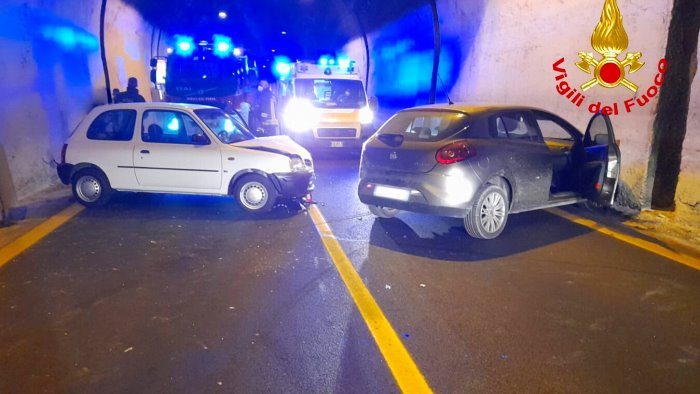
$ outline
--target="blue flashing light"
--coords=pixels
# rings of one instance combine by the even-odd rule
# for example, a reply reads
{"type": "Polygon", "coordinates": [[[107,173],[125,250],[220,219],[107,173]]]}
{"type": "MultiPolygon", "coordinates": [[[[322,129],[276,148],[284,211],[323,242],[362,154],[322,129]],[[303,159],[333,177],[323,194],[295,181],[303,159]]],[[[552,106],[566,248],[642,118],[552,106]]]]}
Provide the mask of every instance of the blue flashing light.
{"type": "Polygon", "coordinates": [[[179,122],[177,118],[171,118],[171,119],[166,126],[168,130],[173,131],[177,131],[180,129],[179,122]]]}
{"type": "Polygon", "coordinates": [[[275,69],[279,74],[284,75],[288,75],[291,70],[291,65],[287,63],[283,63],[281,62],[276,64],[275,69]]]}
{"type": "Polygon", "coordinates": [[[232,120],[227,118],[227,119],[224,120],[224,131],[231,133],[235,130],[232,120]]]}
{"type": "Polygon", "coordinates": [[[328,60],[328,64],[331,65],[335,65],[336,62],[335,59],[332,58],[328,60]]]}
{"type": "Polygon", "coordinates": [[[329,61],[328,57],[327,57],[324,56],[319,59],[319,65],[324,66],[324,67],[328,65],[329,61]]]}
{"type": "Polygon", "coordinates": [[[213,37],[214,41],[214,55],[219,57],[224,58],[228,57],[232,55],[233,45],[231,39],[227,36],[215,34],[213,37]]]}
{"type": "Polygon", "coordinates": [[[350,59],[344,57],[338,59],[338,64],[341,69],[345,70],[350,68],[351,61],[350,60],[350,59]]]}
{"type": "Polygon", "coordinates": [[[176,43],[175,47],[175,51],[178,55],[183,56],[190,56],[193,52],[195,47],[192,37],[186,36],[175,35],[176,43]]]}
{"type": "Polygon", "coordinates": [[[283,56],[279,56],[274,58],[274,66],[273,70],[276,76],[281,79],[285,79],[291,75],[292,70],[292,66],[291,62],[288,57],[283,56]]]}

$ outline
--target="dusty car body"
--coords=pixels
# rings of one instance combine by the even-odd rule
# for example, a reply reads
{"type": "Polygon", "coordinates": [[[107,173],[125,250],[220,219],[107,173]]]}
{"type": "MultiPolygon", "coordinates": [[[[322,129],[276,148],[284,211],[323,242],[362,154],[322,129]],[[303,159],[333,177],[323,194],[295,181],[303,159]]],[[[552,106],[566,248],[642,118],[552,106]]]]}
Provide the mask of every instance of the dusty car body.
{"type": "Polygon", "coordinates": [[[495,238],[503,231],[509,214],[576,203],[587,200],[611,204],[615,195],[620,167],[620,153],[609,118],[602,114],[593,115],[585,134],[557,115],[536,108],[524,107],[451,105],[435,105],[408,109],[399,112],[386,122],[364,145],[360,167],[359,198],[376,215],[384,218],[393,216],[401,210],[462,218],[467,232],[473,237],[487,239],[495,238]]]}

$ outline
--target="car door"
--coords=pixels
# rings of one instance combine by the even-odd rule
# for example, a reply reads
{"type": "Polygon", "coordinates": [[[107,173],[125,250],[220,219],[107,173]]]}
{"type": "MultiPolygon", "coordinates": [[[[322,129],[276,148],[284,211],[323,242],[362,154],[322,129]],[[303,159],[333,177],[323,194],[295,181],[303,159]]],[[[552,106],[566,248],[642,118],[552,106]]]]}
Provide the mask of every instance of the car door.
{"type": "Polygon", "coordinates": [[[133,152],[136,140],[134,131],[136,125],[137,111],[133,109],[108,109],[96,116],[87,129],[85,139],[75,139],[72,148],[81,153],[77,162],[90,163],[95,165],[105,173],[112,188],[117,189],[132,189],[137,184],[133,167],[133,152]]]}
{"type": "Polygon", "coordinates": [[[142,114],[141,140],[134,149],[134,164],[137,181],[141,189],[160,191],[188,191],[213,192],[221,188],[222,176],[221,148],[210,139],[199,124],[185,112],[170,110],[147,110],[142,114]]]}
{"type": "Polygon", "coordinates": [[[608,205],[613,203],[619,179],[621,154],[615,138],[614,131],[609,116],[599,112],[591,118],[584,136],[584,147],[586,155],[583,172],[583,182],[582,189],[584,194],[589,200],[608,205]]]}
{"type": "Polygon", "coordinates": [[[491,122],[492,136],[502,141],[499,151],[503,162],[513,179],[513,202],[512,211],[518,211],[531,209],[545,205],[548,201],[552,174],[551,155],[540,134],[533,117],[529,111],[503,111],[491,116],[491,122]]]}

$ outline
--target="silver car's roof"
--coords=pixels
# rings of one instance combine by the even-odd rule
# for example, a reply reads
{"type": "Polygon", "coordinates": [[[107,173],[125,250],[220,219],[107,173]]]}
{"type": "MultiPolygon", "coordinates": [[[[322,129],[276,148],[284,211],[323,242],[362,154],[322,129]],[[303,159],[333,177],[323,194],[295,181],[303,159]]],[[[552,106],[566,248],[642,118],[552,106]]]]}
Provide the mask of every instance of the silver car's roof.
{"type": "Polygon", "coordinates": [[[494,112],[510,110],[537,110],[547,112],[547,111],[538,108],[518,105],[477,105],[462,103],[457,103],[451,104],[443,103],[441,104],[436,104],[420,106],[405,109],[402,111],[421,110],[433,110],[450,111],[461,112],[474,115],[475,114],[490,112],[494,112]]]}

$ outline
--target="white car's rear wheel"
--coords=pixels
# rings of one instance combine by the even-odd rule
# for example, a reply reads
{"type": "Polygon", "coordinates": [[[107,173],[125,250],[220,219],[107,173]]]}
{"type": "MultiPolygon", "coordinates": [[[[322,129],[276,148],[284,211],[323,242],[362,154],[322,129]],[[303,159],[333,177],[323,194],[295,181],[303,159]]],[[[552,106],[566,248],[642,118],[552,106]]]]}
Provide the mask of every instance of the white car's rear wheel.
{"type": "Polygon", "coordinates": [[[113,192],[107,179],[101,171],[91,168],[87,168],[78,172],[73,176],[72,189],[74,197],[83,205],[90,207],[104,205],[109,199],[113,192]]]}
{"type": "Polygon", "coordinates": [[[508,216],[508,208],[509,204],[506,192],[497,185],[486,185],[476,197],[468,215],[464,219],[464,225],[467,232],[471,237],[482,239],[493,239],[500,235],[505,227],[508,216]]]}
{"type": "Polygon", "coordinates": [[[270,180],[259,174],[251,174],[243,177],[236,182],[235,196],[240,206],[247,211],[255,213],[260,212],[266,212],[272,209],[277,198],[277,192],[270,180]]]}
{"type": "Polygon", "coordinates": [[[399,213],[399,210],[394,208],[380,206],[372,205],[368,205],[368,207],[371,213],[378,217],[383,218],[391,218],[395,216],[395,215],[399,213]]]}

